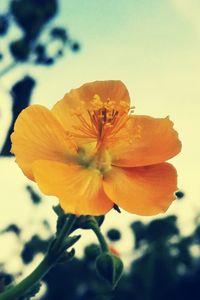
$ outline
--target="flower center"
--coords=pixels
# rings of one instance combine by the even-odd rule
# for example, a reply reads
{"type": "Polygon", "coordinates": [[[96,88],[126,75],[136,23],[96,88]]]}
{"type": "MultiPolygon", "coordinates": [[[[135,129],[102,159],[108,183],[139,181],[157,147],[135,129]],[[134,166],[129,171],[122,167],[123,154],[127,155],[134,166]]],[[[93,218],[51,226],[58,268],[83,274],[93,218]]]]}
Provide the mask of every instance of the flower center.
{"type": "Polygon", "coordinates": [[[89,101],[89,105],[83,101],[81,102],[81,106],[75,111],[72,112],[79,120],[79,126],[72,126],[77,132],[72,134],[78,138],[82,138],[89,137],[94,140],[96,139],[98,148],[100,143],[101,145],[105,142],[111,141],[118,132],[123,128],[129,117],[130,106],[125,101],[121,101],[117,102],[112,100],[109,97],[106,101],[102,101],[99,95],[94,95],[91,101],[89,101]]]}
{"type": "Polygon", "coordinates": [[[112,101],[108,98],[104,103],[98,95],[95,95],[91,101],[90,100],[91,107],[92,108],[88,109],[88,113],[93,124],[98,134],[98,140],[102,142],[107,137],[115,130],[115,132],[119,131],[121,127],[122,124],[124,124],[124,119],[127,119],[127,116],[129,108],[126,102],[122,101],[117,105],[116,101],[112,101]]]}
{"type": "Polygon", "coordinates": [[[87,144],[87,145],[80,147],[79,147],[76,159],[76,163],[77,163],[83,167],[86,168],[93,168],[97,169],[103,174],[111,169],[111,157],[108,151],[104,149],[100,149],[94,148],[92,144],[87,144]]]}
{"type": "Polygon", "coordinates": [[[79,107],[72,111],[72,114],[80,121],[73,126],[74,132],[70,133],[74,137],[78,144],[76,163],[86,168],[92,167],[98,169],[103,174],[111,169],[111,157],[108,150],[110,145],[119,140],[120,143],[126,139],[131,139],[127,134],[127,130],[124,130],[123,135],[121,131],[125,126],[130,117],[133,108],[130,108],[126,101],[114,101],[109,98],[103,101],[102,100],[99,95],[94,95],[91,101],[86,102],[82,101],[79,107]]]}

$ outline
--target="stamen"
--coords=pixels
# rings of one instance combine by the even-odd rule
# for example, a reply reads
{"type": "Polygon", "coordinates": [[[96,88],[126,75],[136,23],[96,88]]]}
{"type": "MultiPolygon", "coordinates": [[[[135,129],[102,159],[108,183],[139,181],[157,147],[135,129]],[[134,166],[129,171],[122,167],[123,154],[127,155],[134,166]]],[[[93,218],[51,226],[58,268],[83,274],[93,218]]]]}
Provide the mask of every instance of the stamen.
{"type": "Polygon", "coordinates": [[[94,95],[93,99],[90,101],[90,103],[92,107],[94,110],[98,110],[102,108],[103,106],[103,101],[102,103],[101,99],[99,95],[94,95]]]}
{"type": "Polygon", "coordinates": [[[96,129],[95,131],[98,132],[98,139],[102,141],[103,140],[107,137],[116,134],[125,124],[128,118],[129,104],[125,101],[120,101],[118,104],[116,101],[112,100],[108,97],[107,100],[103,102],[100,97],[99,95],[94,95],[93,99],[90,101],[91,107],[88,111],[88,113],[93,124],[96,129]]]}
{"type": "Polygon", "coordinates": [[[128,103],[123,100],[119,102],[114,101],[109,98],[103,101],[99,95],[95,94],[92,99],[89,103],[82,102],[80,106],[75,110],[72,111],[72,114],[77,117],[80,123],[72,127],[76,130],[72,135],[84,138],[84,137],[97,138],[97,144],[105,141],[112,140],[125,125],[130,115],[134,112],[134,107],[130,108],[128,103]]]}

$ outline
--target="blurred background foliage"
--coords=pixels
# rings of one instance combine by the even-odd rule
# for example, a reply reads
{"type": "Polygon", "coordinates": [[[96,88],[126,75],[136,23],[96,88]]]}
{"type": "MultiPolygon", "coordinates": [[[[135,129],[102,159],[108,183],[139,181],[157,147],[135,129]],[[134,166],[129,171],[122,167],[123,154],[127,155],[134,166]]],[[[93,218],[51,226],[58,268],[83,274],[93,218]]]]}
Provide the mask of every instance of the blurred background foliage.
{"type": "MultiPolygon", "coordinates": [[[[162,218],[157,218],[147,223],[139,221],[135,221],[130,224],[132,235],[130,242],[132,245],[132,250],[125,253],[119,253],[118,248],[124,233],[115,228],[110,228],[106,234],[108,242],[112,251],[123,259],[128,257],[129,265],[126,269],[115,291],[111,291],[108,285],[97,274],[95,270],[95,260],[100,252],[99,245],[94,243],[85,246],[83,256],[79,258],[75,258],[66,264],[60,264],[55,267],[44,277],[43,282],[45,288],[39,296],[36,295],[34,299],[51,300],[61,300],[70,299],[79,300],[106,299],[104,300],[115,299],[156,300],[167,299],[198,300],[200,296],[199,286],[200,284],[200,262],[199,258],[200,248],[200,216],[195,218],[193,232],[189,235],[183,235],[179,228],[176,215],[172,215],[162,218]]],[[[36,232],[28,241],[23,241],[21,235],[24,228],[20,228],[15,224],[11,224],[1,230],[0,235],[13,234],[17,237],[18,242],[21,246],[21,259],[24,265],[29,265],[38,254],[44,254],[52,237],[52,229],[47,220],[41,220],[43,228],[49,232],[48,238],[43,238],[36,232]]],[[[1,266],[0,281],[0,288],[12,282],[17,274],[11,274],[6,271],[6,266],[4,262],[0,262],[1,266]]],[[[40,205],[42,198],[28,185],[27,190],[34,206],[40,205]]],[[[183,198],[183,192],[178,192],[177,196],[183,198]]],[[[27,295],[24,299],[30,299],[27,295]]],[[[37,291],[33,290],[33,294],[37,291]]]]}
{"type": "MultiPolygon", "coordinates": [[[[56,27],[54,18],[55,18],[59,9],[57,0],[14,0],[10,1],[9,0],[8,11],[0,12],[0,41],[1,45],[0,52],[0,66],[6,61],[6,65],[2,68],[0,67],[0,80],[9,72],[23,64],[49,67],[56,63],[64,54],[67,48],[71,49],[71,51],[78,51],[80,47],[79,43],[75,41],[70,37],[66,28],[62,27],[56,27]],[[15,27],[21,32],[20,37],[11,40],[7,38],[10,27],[15,27]]],[[[10,135],[13,130],[13,126],[16,119],[21,110],[27,107],[30,103],[33,90],[36,86],[36,79],[29,74],[22,78],[21,78],[10,88],[10,92],[12,100],[12,119],[8,133],[0,154],[2,156],[11,156],[10,149],[10,135]]]]}
{"type": "MultiPolygon", "coordinates": [[[[43,284],[47,287],[41,296],[36,295],[34,299],[53,300],[61,300],[68,299],[75,300],[106,299],[163,300],[167,299],[200,300],[200,219],[197,215],[194,221],[194,229],[192,233],[186,236],[181,233],[175,215],[159,218],[147,223],[139,221],[135,221],[130,224],[132,235],[132,251],[128,253],[119,253],[122,259],[129,257],[129,264],[117,288],[113,293],[106,284],[95,272],[95,259],[99,253],[99,248],[97,244],[90,244],[85,247],[83,257],[74,259],[67,264],[61,264],[55,267],[44,277],[43,284]]],[[[0,50],[0,67],[4,61],[8,62],[0,71],[0,79],[6,74],[16,68],[20,68],[22,64],[50,67],[63,57],[67,48],[77,52],[80,48],[79,43],[69,36],[66,28],[56,26],[55,18],[59,10],[58,1],[54,0],[9,0],[8,10],[0,13],[0,41],[3,46],[0,50]],[[9,31],[12,26],[19,28],[21,32],[20,38],[11,40],[7,38],[9,31]]],[[[10,156],[10,135],[13,130],[14,123],[19,113],[30,104],[33,90],[37,85],[37,78],[33,78],[30,73],[19,79],[10,89],[12,104],[12,120],[1,153],[3,157],[10,156]]],[[[24,265],[30,264],[38,253],[45,253],[52,236],[53,230],[47,220],[41,220],[43,228],[49,233],[47,238],[42,238],[36,232],[29,240],[25,241],[21,237],[23,229],[16,224],[12,224],[0,229],[0,235],[15,235],[21,247],[21,259],[24,265]]],[[[112,227],[107,233],[107,238],[110,242],[112,251],[118,254],[118,246],[124,233],[112,227]]],[[[11,274],[7,272],[5,262],[0,262],[0,290],[13,281],[18,274],[11,274]]],[[[31,186],[27,186],[27,190],[34,206],[39,206],[42,201],[41,196],[35,192],[31,186]]],[[[178,191],[177,198],[184,201],[184,192],[178,191]]],[[[23,298],[29,300],[31,294],[23,298]]],[[[37,287],[33,294],[37,292],[37,287]]]]}

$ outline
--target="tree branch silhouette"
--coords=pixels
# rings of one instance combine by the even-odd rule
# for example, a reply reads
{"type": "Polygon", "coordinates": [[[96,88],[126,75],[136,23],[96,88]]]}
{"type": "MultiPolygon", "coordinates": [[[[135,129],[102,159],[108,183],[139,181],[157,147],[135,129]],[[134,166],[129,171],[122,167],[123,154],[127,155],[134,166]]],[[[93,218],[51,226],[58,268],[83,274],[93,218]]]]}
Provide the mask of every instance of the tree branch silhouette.
{"type": "MultiPolygon", "coordinates": [[[[67,47],[75,52],[79,50],[80,47],[78,42],[74,41],[69,35],[66,28],[54,25],[56,16],[58,12],[59,4],[59,0],[17,0],[9,0],[8,11],[7,11],[0,15],[0,39],[2,39],[4,47],[0,51],[0,66],[6,57],[7,59],[12,61],[0,70],[0,78],[5,76],[16,68],[22,65],[32,65],[48,67],[53,65],[59,59],[64,55],[67,47]],[[13,40],[7,39],[9,30],[13,30],[10,25],[13,25],[21,31],[21,36],[16,38],[14,35],[13,40]],[[54,44],[54,53],[49,51],[50,47],[52,48],[52,44],[54,44]]],[[[12,132],[15,121],[20,112],[30,104],[33,90],[36,85],[35,79],[28,73],[24,78],[19,79],[10,89],[12,105],[12,116],[9,128],[4,144],[0,153],[0,156],[11,156],[10,150],[11,146],[10,139],[10,135],[12,132]]]]}

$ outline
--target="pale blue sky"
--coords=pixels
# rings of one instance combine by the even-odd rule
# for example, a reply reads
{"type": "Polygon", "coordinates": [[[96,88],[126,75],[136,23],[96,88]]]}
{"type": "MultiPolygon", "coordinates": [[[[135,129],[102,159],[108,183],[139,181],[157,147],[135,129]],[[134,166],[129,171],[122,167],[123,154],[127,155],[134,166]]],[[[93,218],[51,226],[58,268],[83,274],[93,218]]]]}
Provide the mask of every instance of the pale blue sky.
{"type": "MultiPolygon", "coordinates": [[[[200,85],[199,81],[200,75],[200,2],[196,0],[126,0],[98,1],[86,0],[62,1],[57,23],[61,25],[66,25],[71,35],[81,43],[82,47],[80,52],[75,54],[68,51],[65,57],[52,68],[36,68],[23,66],[2,80],[3,87],[9,87],[11,82],[23,74],[29,72],[37,78],[38,84],[33,95],[33,103],[39,103],[50,107],[63,96],[65,92],[86,82],[98,80],[113,79],[121,79],[127,86],[136,109],[136,114],[145,114],[157,117],[164,117],[168,115],[173,121],[183,143],[183,152],[171,161],[177,168],[179,176],[179,187],[187,192],[185,202],[174,202],[168,212],[181,214],[183,224],[189,220],[192,212],[200,212],[199,156],[200,152],[199,132],[200,124],[200,85]]],[[[21,198],[20,190],[27,181],[12,160],[8,161],[0,161],[1,169],[0,182],[3,182],[3,195],[12,199],[12,212],[9,212],[9,202],[5,202],[5,222],[10,214],[15,219],[15,210],[23,211],[26,221],[29,215],[30,208],[24,208],[21,198]],[[13,187],[8,189],[8,181],[12,172],[13,178],[13,187]]],[[[8,121],[8,96],[1,86],[0,92],[2,96],[1,108],[2,118],[0,122],[2,128],[6,128],[8,121]]],[[[52,202],[47,200],[45,206],[45,213],[49,214],[52,202]]],[[[137,217],[124,213],[124,218],[128,219],[137,217]]],[[[113,221],[113,214],[107,218],[113,221]]],[[[125,220],[121,217],[121,225],[125,220]]]]}
{"type": "MultiPolygon", "coordinates": [[[[38,87],[34,95],[34,103],[39,101],[50,106],[68,90],[85,82],[101,79],[120,79],[126,83],[136,107],[136,113],[162,117],[169,115],[173,120],[183,142],[183,150],[181,155],[174,159],[178,167],[180,187],[191,192],[191,201],[198,203],[198,196],[200,189],[198,178],[198,167],[200,148],[200,144],[195,137],[199,136],[200,88],[199,82],[200,74],[200,33],[196,11],[200,11],[200,7],[195,0],[145,1],[103,1],[75,1],[62,1],[60,22],[66,24],[70,29],[70,33],[82,43],[82,51],[76,55],[69,53],[55,68],[51,68],[47,75],[41,77],[38,87]]],[[[41,74],[46,74],[46,70],[41,70],[41,74]]]]}

